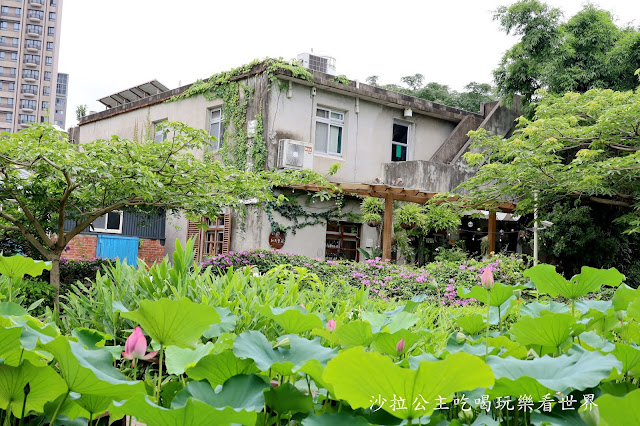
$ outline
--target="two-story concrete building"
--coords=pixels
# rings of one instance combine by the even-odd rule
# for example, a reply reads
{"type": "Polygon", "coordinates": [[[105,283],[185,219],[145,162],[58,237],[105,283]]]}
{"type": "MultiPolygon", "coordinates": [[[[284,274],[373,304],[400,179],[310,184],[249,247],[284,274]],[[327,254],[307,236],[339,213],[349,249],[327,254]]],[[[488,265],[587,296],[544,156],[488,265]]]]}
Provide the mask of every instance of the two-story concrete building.
{"type": "MultiPolygon", "coordinates": [[[[350,184],[366,184],[410,190],[414,193],[450,191],[472,173],[459,161],[468,144],[467,132],[483,126],[495,134],[507,135],[520,111],[503,107],[497,102],[483,105],[481,113],[473,113],[338,77],[317,70],[303,73],[297,67],[280,67],[269,61],[263,61],[230,75],[224,84],[238,83],[238,103],[245,103],[244,120],[237,120],[237,104],[225,105],[225,100],[215,96],[216,91],[188,96],[196,86],[188,85],[172,90],[160,91],[151,83],[157,93],[131,90],[101,99],[108,109],[83,117],[74,136],[79,143],[108,138],[113,134],[137,140],[146,134],[158,138],[166,137],[161,132],[155,133],[156,125],[166,120],[180,121],[196,128],[207,129],[213,137],[207,153],[199,152],[195,155],[220,159],[225,146],[231,146],[239,138],[246,141],[245,158],[235,157],[249,168],[310,168],[325,175],[333,164],[338,163],[342,166],[330,180],[350,184]],[[230,108],[234,109],[235,121],[229,121],[230,108]],[[185,98],[171,102],[167,101],[181,95],[185,98]]],[[[248,217],[231,219],[231,213],[207,221],[209,230],[198,230],[183,217],[167,217],[165,253],[172,253],[176,237],[184,242],[189,235],[199,235],[200,256],[269,246],[274,222],[289,228],[282,247],[284,251],[322,258],[358,258],[356,247],[370,248],[377,244],[379,237],[378,229],[352,221],[361,201],[347,196],[339,218],[322,220],[322,213],[335,208],[335,201],[298,203],[308,215],[299,221],[314,223],[308,226],[292,226],[293,222],[275,210],[270,217],[260,209],[251,209],[248,217]]],[[[271,244],[283,243],[272,238],[271,244]]],[[[282,190],[293,195],[288,188],[282,190]]]]}

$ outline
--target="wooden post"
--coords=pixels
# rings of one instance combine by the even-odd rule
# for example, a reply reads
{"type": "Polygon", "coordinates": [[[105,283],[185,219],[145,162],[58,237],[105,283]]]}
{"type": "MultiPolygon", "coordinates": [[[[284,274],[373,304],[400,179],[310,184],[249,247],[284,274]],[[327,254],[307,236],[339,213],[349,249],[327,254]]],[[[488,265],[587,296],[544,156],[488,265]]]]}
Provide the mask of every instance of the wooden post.
{"type": "Polygon", "coordinates": [[[488,220],[488,232],[489,244],[488,255],[491,256],[491,253],[495,253],[496,249],[497,222],[496,221],[496,212],[490,212],[488,220]]]}
{"type": "Polygon", "coordinates": [[[393,230],[393,199],[390,197],[385,197],[385,206],[383,228],[383,239],[382,260],[391,260],[391,246],[393,230]]]}

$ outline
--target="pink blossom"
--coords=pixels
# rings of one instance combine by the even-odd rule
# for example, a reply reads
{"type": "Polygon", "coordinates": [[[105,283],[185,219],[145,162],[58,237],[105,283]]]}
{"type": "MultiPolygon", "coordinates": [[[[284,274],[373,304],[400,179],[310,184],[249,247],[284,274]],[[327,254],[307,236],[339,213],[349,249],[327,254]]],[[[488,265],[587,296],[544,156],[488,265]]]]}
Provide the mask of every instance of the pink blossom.
{"type": "Polygon", "coordinates": [[[401,354],[403,351],[404,353],[405,345],[405,339],[403,338],[397,343],[396,350],[398,354],[401,354]]]}
{"type": "Polygon", "coordinates": [[[331,319],[327,322],[327,323],[326,327],[328,331],[333,332],[336,328],[336,324],[335,320],[331,319]]]}
{"type": "Polygon", "coordinates": [[[123,358],[130,360],[132,360],[132,365],[134,364],[136,359],[148,360],[154,357],[157,353],[156,350],[145,355],[147,348],[147,341],[140,327],[138,325],[127,339],[125,343],[125,349],[122,353],[123,358]]]}

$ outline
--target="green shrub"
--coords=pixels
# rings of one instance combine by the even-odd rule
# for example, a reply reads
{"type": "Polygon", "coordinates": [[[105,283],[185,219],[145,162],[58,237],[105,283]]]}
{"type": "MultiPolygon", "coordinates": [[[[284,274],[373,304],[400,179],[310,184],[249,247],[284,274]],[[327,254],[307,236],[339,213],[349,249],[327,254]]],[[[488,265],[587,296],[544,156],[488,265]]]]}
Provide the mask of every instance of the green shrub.
{"type": "MultiPolygon", "coordinates": [[[[95,280],[97,272],[101,270],[105,267],[113,265],[114,261],[111,259],[96,258],[83,260],[68,260],[63,258],[60,263],[60,280],[61,284],[71,284],[77,281],[84,282],[88,279],[91,281],[95,280]]],[[[48,271],[45,271],[42,275],[42,280],[49,281],[50,276],[48,271]]]]}

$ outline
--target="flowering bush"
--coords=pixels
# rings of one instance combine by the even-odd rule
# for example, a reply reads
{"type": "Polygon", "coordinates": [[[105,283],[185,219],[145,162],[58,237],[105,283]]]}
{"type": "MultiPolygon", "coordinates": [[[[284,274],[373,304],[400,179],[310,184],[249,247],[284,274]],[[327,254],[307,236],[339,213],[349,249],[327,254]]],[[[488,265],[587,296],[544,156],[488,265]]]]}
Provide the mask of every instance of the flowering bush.
{"type": "Polygon", "coordinates": [[[213,257],[204,261],[203,266],[210,266],[223,272],[232,267],[253,266],[263,273],[278,265],[287,264],[298,267],[303,267],[315,273],[325,284],[348,285],[359,288],[363,286],[367,287],[372,295],[376,295],[385,300],[392,298],[408,299],[417,294],[426,294],[428,298],[444,305],[466,305],[470,301],[458,299],[456,290],[460,285],[471,286],[480,283],[480,276],[486,268],[490,268],[497,280],[505,284],[513,284],[526,281],[521,274],[528,266],[526,261],[519,257],[498,255],[488,261],[479,261],[467,258],[464,262],[444,261],[437,261],[420,268],[383,262],[380,258],[370,259],[360,263],[345,261],[329,261],[272,250],[255,249],[250,251],[234,252],[213,257]]]}

